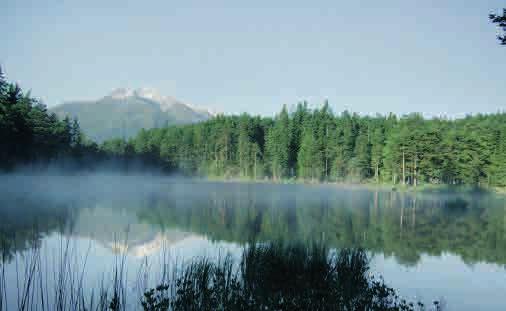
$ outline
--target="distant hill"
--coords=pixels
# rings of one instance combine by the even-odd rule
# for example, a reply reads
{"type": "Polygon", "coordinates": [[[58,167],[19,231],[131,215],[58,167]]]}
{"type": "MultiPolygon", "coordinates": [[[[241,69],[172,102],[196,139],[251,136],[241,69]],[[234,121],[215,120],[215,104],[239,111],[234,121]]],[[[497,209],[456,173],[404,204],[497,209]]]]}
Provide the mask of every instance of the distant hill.
{"type": "Polygon", "coordinates": [[[61,118],[66,116],[78,118],[82,129],[86,135],[97,142],[101,142],[107,139],[118,137],[128,138],[134,136],[142,127],[147,129],[171,125],[193,123],[206,120],[214,116],[211,112],[193,107],[168,96],[163,96],[151,89],[139,89],[135,90],[125,89],[117,89],[108,95],[96,101],[76,101],[68,102],[50,109],[61,118]]]}

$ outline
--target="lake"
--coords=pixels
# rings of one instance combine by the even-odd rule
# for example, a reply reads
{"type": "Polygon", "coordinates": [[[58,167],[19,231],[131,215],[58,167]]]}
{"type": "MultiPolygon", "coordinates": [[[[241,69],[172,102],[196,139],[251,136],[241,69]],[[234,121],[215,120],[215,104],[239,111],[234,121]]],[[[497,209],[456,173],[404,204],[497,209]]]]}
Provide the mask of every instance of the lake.
{"type": "Polygon", "coordinates": [[[258,242],[279,240],[323,243],[332,249],[347,247],[362,247],[371,255],[372,273],[383,276],[387,284],[397,289],[403,297],[430,302],[440,298],[449,310],[505,310],[506,304],[503,296],[506,291],[506,201],[503,196],[477,191],[430,191],[409,193],[359,186],[213,182],[168,177],[91,175],[66,177],[52,176],[6,176],[0,177],[0,247],[2,252],[3,286],[5,292],[0,304],[9,309],[18,309],[18,297],[23,296],[23,285],[31,270],[48,277],[44,282],[51,284],[62,275],[70,276],[63,286],[82,286],[84,291],[90,291],[98,284],[114,277],[119,262],[128,292],[132,290],[132,304],[136,303],[146,287],[155,285],[181,263],[196,257],[208,256],[218,259],[226,253],[237,259],[240,255],[242,247],[252,241],[258,242]]]}

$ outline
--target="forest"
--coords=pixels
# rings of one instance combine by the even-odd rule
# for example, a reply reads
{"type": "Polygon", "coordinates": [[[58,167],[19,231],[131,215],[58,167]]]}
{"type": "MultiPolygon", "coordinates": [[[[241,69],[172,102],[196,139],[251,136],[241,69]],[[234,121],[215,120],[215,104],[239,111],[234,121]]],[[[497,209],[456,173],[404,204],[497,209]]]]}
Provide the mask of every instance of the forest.
{"type": "Polygon", "coordinates": [[[218,116],[211,120],[197,124],[147,130],[141,130],[137,136],[128,141],[117,139],[105,142],[100,149],[113,154],[124,155],[130,150],[147,158],[159,161],[164,167],[191,175],[235,177],[253,179],[271,179],[275,181],[293,179],[317,182],[368,182],[410,185],[429,184],[463,184],[506,187],[506,113],[468,116],[461,119],[438,118],[426,119],[415,113],[399,117],[393,114],[369,116],[363,116],[345,111],[337,115],[333,113],[327,102],[319,109],[309,109],[307,103],[300,103],[290,112],[285,105],[276,118],[261,118],[245,114],[238,116],[218,116]]]}
{"type": "Polygon", "coordinates": [[[80,129],[78,120],[66,118],[61,121],[28,92],[23,92],[17,84],[8,83],[0,70],[0,167],[6,170],[32,163],[56,163],[61,166],[70,163],[78,168],[94,168],[99,163],[122,162],[121,168],[128,167],[129,163],[139,162],[166,172],[175,172],[193,176],[282,181],[295,180],[314,182],[367,182],[418,186],[424,184],[472,185],[502,187],[506,185],[506,113],[480,114],[458,119],[442,117],[428,119],[417,113],[400,116],[393,114],[360,115],[346,111],[335,115],[326,101],[320,108],[311,109],[306,101],[288,109],[286,104],[274,118],[245,115],[235,116],[219,115],[208,121],[188,125],[142,130],[132,139],[117,138],[106,141],[99,145],[87,139],[80,129]]]}

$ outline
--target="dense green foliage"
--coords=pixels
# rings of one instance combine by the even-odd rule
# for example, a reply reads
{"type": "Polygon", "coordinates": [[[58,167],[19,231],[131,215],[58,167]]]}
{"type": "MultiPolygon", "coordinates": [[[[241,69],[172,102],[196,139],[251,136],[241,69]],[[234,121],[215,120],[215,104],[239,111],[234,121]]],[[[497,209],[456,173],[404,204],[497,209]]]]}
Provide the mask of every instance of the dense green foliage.
{"type": "Polygon", "coordinates": [[[16,84],[7,83],[0,68],[0,167],[10,168],[18,164],[62,158],[70,155],[77,156],[81,151],[83,140],[78,121],[69,119],[59,120],[55,114],[49,113],[44,105],[31,97],[29,92],[23,93],[20,87],[16,84]]]}
{"type": "Polygon", "coordinates": [[[115,154],[123,154],[128,145],[137,153],[160,161],[164,167],[191,175],[218,176],[258,179],[267,177],[276,180],[293,178],[315,181],[368,181],[415,185],[423,183],[438,184],[469,184],[487,186],[506,186],[506,113],[470,116],[460,119],[433,118],[427,120],[417,113],[399,117],[392,115],[361,116],[344,112],[339,115],[333,114],[326,103],[322,108],[311,110],[304,104],[299,104],[290,114],[285,106],[274,119],[254,117],[245,114],[238,116],[219,116],[211,120],[197,124],[139,131],[138,135],[127,142],[120,139],[105,142],[101,148],[115,154]]]}

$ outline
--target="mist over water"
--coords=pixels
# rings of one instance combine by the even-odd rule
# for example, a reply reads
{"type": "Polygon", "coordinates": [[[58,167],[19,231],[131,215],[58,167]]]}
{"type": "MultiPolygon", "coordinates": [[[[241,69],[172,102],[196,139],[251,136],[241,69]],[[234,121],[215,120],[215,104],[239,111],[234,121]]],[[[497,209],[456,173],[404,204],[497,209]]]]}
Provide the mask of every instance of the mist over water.
{"type": "MultiPolygon", "coordinates": [[[[106,277],[120,258],[124,258],[128,277],[128,290],[139,294],[142,287],[156,283],[172,264],[205,255],[217,258],[220,254],[230,253],[237,258],[243,245],[251,241],[318,241],[336,249],[347,247],[363,247],[372,257],[373,271],[383,275],[388,283],[407,297],[416,297],[428,301],[442,297],[449,310],[500,309],[503,304],[502,295],[506,289],[506,203],[504,197],[483,192],[437,191],[406,193],[353,186],[217,182],[151,175],[92,174],[73,176],[16,174],[0,176],[0,246],[8,280],[15,285],[16,263],[20,272],[33,251],[45,259],[47,272],[54,268],[62,245],[71,246],[75,267],[85,263],[86,271],[84,283],[93,284],[106,277]],[[142,278],[143,285],[138,283],[139,275],[150,275],[142,278]]],[[[15,286],[8,286],[11,295],[17,295],[15,286]]]]}

